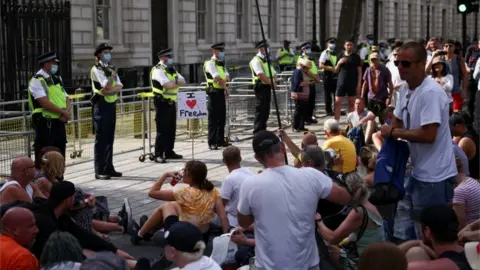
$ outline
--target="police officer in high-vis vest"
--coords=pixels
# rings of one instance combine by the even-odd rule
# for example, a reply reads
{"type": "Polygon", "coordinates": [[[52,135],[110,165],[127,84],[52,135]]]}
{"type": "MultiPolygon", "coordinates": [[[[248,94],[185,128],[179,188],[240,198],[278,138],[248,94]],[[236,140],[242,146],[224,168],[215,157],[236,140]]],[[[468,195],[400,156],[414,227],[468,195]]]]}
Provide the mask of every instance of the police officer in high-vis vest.
{"type": "Polygon", "coordinates": [[[116,120],[116,103],[118,98],[118,94],[123,86],[114,68],[111,64],[111,53],[112,47],[105,43],[101,43],[96,49],[94,54],[96,58],[95,64],[92,68],[90,73],[93,95],[91,99],[94,111],[93,116],[95,131],[94,159],[95,167],[95,178],[105,180],[114,177],[121,177],[122,173],[116,171],[113,165],[113,147],[115,134],[116,120]]]}
{"type": "Polygon", "coordinates": [[[323,71],[324,87],[324,95],[325,99],[326,111],[327,116],[333,116],[333,106],[332,108],[337,82],[337,74],[335,71],[335,67],[337,63],[337,58],[335,44],[337,39],[332,37],[327,40],[327,49],[322,52],[320,56],[319,63],[319,68],[323,71]]]}
{"type": "Polygon", "coordinates": [[[270,72],[266,57],[266,51],[269,45],[265,40],[264,40],[257,43],[255,47],[257,49],[257,53],[250,62],[249,64],[252,74],[252,81],[256,98],[254,126],[254,134],[267,128],[267,123],[270,111],[271,95],[271,89],[272,83],[276,87],[276,72],[272,66],[270,67],[274,81],[273,83],[270,79],[270,72]]]}
{"type": "Polygon", "coordinates": [[[174,152],[174,146],[176,133],[177,101],[177,95],[179,88],[185,84],[185,79],[176,70],[173,65],[173,52],[171,48],[160,51],[157,55],[160,60],[158,64],[152,68],[150,75],[152,91],[154,95],[154,102],[156,110],[155,118],[157,131],[155,146],[155,162],[166,163],[166,159],[181,159],[184,157],[174,152]]]}
{"type": "Polygon", "coordinates": [[[360,58],[364,61],[362,69],[363,73],[370,65],[370,62],[369,57],[372,52],[373,48],[373,45],[374,47],[376,43],[373,35],[370,34],[366,36],[367,42],[368,44],[361,49],[359,53],[360,58]]]}
{"type": "Polygon", "coordinates": [[[278,50],[276,56],[276,60],[279,66],[280,70],[280,71],[284,71],[293,69],[295,64],[296,63],[294,58],[295,54],[293,50],[289,47],[291,42],[287,40],[284,40],[283,45],[283,47],[278,50]]]}
{"type": "MultiPolygon", "coordinates": [[[[306,42],[299,46],[301,47],[302,55],[299,59],[306,59],[311,61],[312,66],[308,74],[311,83],[310,86],[310,90],[308,103],[308,107],[306,111],[305,120],[305,124],[308,125],[318,123],[314,116],[315,103],[316,95],[316,88],[315,83],[321,82],[320,81],[318,73],[318,69],[314,59],[311,56],[312,51],[311,50],[311,42],[306,42]]],[[[297,64],[298,66],[298,61],[297,64]]]]}
{"type": "Polygon", "coordinates": [[[55,52],[49,52],[38,57],[37,60],[40,66],[40,70],[36,74],[29,82],[28,93],[28,100],[30,109],[32,113],[32,123],[35,129],[35,136],[34,145],[36,165],[39,169],[40,165],[41,156],[40,155],[42,148],[49,146],[57,147],[65,158],[66,146],[66,135],[65,124],[70,118],[71,101],[65,91],[61,77],[57,75],[58,69],[58,61],[55,52]]]}
{"type": "Polygon", "coordinates": [[[210,59],[204,62],[203,69],[207,82],[207,93],[209,97],[208,110],[208,143],[210,150],[218,150],[218,147],[225,147],[230,145],[225,139],[226,111],[226,97],[228,97],[229,91],[227,84],[228,81],[230,81],[230,77],[225,66],[224,56],[225,43],[218,43],[211,46],[213,55],[210,59]]]}

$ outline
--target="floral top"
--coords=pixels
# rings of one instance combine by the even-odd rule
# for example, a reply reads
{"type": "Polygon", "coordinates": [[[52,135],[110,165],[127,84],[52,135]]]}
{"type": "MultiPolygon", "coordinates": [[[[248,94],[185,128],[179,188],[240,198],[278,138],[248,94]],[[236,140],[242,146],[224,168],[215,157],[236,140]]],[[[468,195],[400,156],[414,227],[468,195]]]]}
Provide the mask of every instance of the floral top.
{"type": "Polygon", "coordinates": [[[179,219],[182,221],[186,221],[194,224],[199,227],[209,224],[214,218],[215,202],[220,195],[219,191],[215,188],[211,191],[203,190],[189,186],[176,186],[174,189],[174,197],[176,201],[181,207],[181,213],[179,219]]]}

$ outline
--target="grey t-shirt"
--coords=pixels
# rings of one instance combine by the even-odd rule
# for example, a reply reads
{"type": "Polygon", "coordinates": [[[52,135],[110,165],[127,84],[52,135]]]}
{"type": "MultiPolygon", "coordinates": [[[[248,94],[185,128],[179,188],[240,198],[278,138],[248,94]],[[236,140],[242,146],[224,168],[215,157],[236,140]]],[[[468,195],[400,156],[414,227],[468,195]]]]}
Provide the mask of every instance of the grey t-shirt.
{"type": "Polygon", "coordinates": [[[362,113],[359,114],[355,111],[348,113],[347,118],[347,123],[353,125],[353,126],[357,125],[358,122],[362,119],[368,115],[369,111],[366,109],[364,109],[362,113]]]}
{"type": "Polygon", "coordinates": [[[278,167],[265,169],[261,174],[255,175],[245,180],[241,187],[238,208],[238,212],[244,215],[254,215],[254,220],[256,265],[258,269],[275,270],[279,269],[298,270],[304,270],[319,264],[319,259],[315,236],[315,215],[319,199],[324,199],[330,194],[332,187],[332,180],[324,174],[312,168],[303,168],[299,169],[285,165],[278,167]]]}

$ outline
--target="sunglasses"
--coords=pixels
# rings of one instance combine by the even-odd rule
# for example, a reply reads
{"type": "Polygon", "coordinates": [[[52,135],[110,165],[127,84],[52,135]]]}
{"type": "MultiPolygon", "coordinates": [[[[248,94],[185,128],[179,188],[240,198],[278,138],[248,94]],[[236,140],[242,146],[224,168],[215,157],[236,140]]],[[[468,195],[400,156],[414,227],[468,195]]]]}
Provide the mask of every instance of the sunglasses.
{"type": "Polygon", "coordinates": [[[410,62],[412,61],[400,60],[402,61],[398,60],[395,60],[394,63],[395,66],[398,67],[400,66],[400,64],[405,68],[409,68],[412,64],[417,63],[420,61],[410,62]]]}
{"type": "Polygon", "coordinates": [[[453,47],[455,46],[450,44],[445,44],[444,47],[448,48],[453,47]]]}

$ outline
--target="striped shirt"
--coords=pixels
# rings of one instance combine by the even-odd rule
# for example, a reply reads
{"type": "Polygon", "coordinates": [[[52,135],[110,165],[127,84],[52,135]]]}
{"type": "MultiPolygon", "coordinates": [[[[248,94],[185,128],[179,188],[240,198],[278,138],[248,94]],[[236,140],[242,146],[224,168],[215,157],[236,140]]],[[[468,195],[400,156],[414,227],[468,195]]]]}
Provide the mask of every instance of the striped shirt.
{"type": "Polygon", "coordinates": [[[461,204],[465,205],[468,223],[469,224],[479,219],[480,217],[480,182],[474,179],[469,177],[461,183],[454,189],[454,193],[453,202],[455,204],[461,204]]]}

